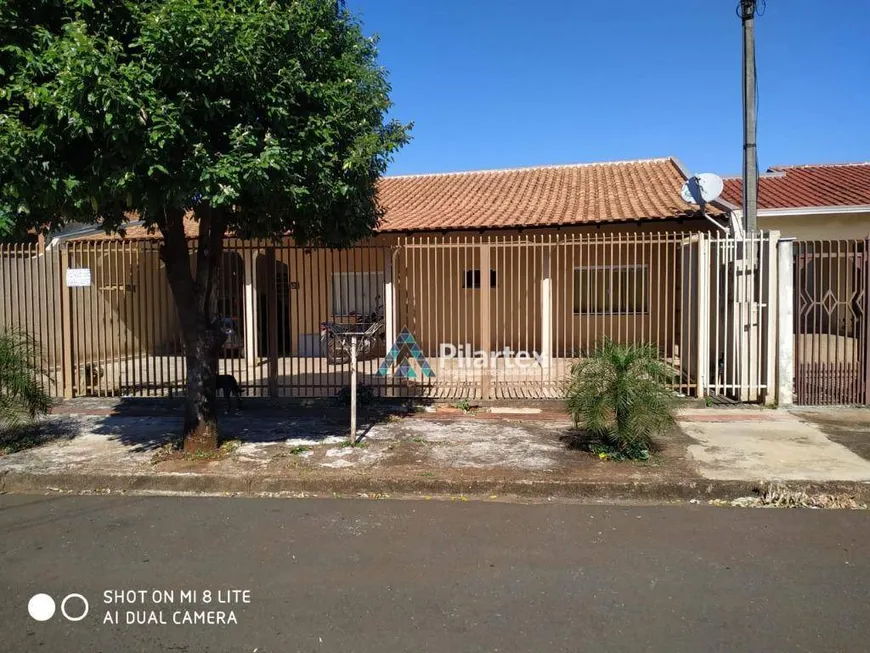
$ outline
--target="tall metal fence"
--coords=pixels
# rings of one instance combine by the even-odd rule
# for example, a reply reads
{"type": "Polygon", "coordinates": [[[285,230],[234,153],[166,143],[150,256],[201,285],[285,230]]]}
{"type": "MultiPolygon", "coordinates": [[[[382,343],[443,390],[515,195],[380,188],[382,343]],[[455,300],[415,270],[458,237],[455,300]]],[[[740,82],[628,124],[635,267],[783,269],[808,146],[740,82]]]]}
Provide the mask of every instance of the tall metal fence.
{"type": "Polygon", "coordinates": [[[795,402],[806,405],[870,404],[870,390],[868,360],[868,283],[870,272],[867,255],[868,240],[815,240],[794,242],[795,329],[794,336],[795,402]]]}
{"type": "MultiPolygon", "coordinates": [[[[219,360],[220,372],[233,375],[249,396],[332,397],[350,382],[349,363],[328,353],[329,338],[322,339],[322,325],[381,319],[384,323],[358,364],[359,380],[379,396],[491,399],[560,397],[572,363],[592,351],[602,339],[653,345],[670,368],[672,388],[685,395],[715,394],[743,401],[760,399],[770,388],[771,357],[771,237],[762,235],[741,241],[709,234],[663,233],[405,237],[344,250],[296,247],[292,242],[227,241],[221,271],[219,309],[229,335],[219,360]]],[[[157,240],[100,239],[72,241],[45,250],[31,245],[0,246],[0,327],[28,331],[41,343],[49,391],[56,396],[172,396],[183,392],[185,377],[184,344],[157,240]]]]}

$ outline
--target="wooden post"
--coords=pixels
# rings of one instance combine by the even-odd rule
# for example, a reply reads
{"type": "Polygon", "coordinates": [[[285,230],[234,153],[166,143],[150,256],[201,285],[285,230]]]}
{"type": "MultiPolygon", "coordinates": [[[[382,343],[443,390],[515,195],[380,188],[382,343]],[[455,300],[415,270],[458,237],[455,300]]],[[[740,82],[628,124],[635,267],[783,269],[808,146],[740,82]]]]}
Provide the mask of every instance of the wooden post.
{"type": "Polygon", "coordinates": [[[350,400],[350,432],[349,441],[352,446],[356,444],[357,417],[357,335],[351,335],[351,377],[350,400]]]}
{"type": "Polygon", "coordinates": [[[480,247],[480,326],[481,349],[484,353],[485,363],[481,371],[481,398],[485,400],[490,399],[491,393],[491,372],[490,368],[491,360],[491,274],[491,246],[483,243],[480,247]]]}
{"type": "Polygon", "coordinates": [[[63,243],[60,248],[60,271],[59,278],[61,302],[62,347],[63,373],[63,399],[69,399],[73,398],[72,335],[71,306],[69,289],[66,285],[66,273],[69,266],[69,256],[67,243],[63,243]]]}

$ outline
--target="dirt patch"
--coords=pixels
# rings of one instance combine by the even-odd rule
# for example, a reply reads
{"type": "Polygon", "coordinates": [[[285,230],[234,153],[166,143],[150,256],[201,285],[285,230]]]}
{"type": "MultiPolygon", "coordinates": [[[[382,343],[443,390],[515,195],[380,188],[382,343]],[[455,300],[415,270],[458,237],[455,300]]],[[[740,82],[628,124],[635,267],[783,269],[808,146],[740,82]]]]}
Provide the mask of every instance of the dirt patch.
{"type": "Polygon", "coordinates": [[[500,419],[439,419],[434,413],[428,420],[418,416],[367,424],[360,446],[348,447],[343,423],[316,419],[274,419],[252,418],[224,420],[222,432],[239,440],[238,447],[219,455],[200,458],[161,454],[176,435],[178,418],[76,417],[80,435],[71,440],[51,442],[37,448],[0,458],[0,472],[132,474],[187,476],[224,476],[235,479],[280,478],[298,479],[314,487],[320,479],[336,483],[363,477],[407,481],[476,483],[481,481],[626,482],[686,481],[699,478],[686,457],[687,438],[677,430],[660,438],[660,450],[648,462],[606,462],[587,452],[571,448],[563,439],[571,426],[565,421],[525,420],[521,417],[500,419]]]}

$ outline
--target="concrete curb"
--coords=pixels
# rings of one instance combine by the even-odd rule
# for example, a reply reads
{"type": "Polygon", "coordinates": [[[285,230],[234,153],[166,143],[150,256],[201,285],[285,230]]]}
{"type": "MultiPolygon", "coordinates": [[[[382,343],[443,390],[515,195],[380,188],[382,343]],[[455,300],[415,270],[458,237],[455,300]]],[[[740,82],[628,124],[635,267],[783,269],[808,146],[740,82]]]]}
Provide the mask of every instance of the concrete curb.
{"type": "MultiPolygon", "coordinates": [[[[243,496],[309,494],[321,496],[353,496],[361,494],[387,494],[393,496],[459,495],[484,497],[493,495],[529,498],[552,498],[615,501],[639,501],[662,502],[719,499],[727,500],[756,494],[765,482],[705,480],[696,479],[671,482],[578,482],[506,480],[500,479],[465,481],[442,479],[395,479],[361,476],[331,479],[304,479],[268,476],[243,476],[188,474],[134,474],[130,475],[61,473],[43,474],[8,471],[0,474],[0,493],[41,494],[49,492],[79,493],[239,495],[243,496]]],[[[782,483],[785,487],[803,490],[810,494],[833,494],[853,496],[857,501],[870,503],[870,483],[854,482],[812,482],[790,481],[782,483]]]]}

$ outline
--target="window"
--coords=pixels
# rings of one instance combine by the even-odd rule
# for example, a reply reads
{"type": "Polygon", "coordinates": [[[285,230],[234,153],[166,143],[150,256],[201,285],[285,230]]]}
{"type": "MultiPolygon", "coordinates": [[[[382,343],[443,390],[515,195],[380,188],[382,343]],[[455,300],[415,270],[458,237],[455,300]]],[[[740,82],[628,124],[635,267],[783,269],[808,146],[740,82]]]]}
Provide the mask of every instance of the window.
{"type": "Polygon", "coordinates": [[[375,312],[381,303],[384,291],[384,274],[381,270],[373,272],[363,272],[333,273],[332,278],[332,314],[338,316],[344,316],[352,314],[360,314],[365,315],[375,312]]]}
{"type": "MultiPolygon", "coordinates": [[[[463,288],[470,289],[480,289],[481,285],[481,273],[480,269],[470,269],[465,271],[463,283],[463,288]]],[[[497,276],[495,269],[490,269],[490,287],[495,289],[496,285],[497,276]]]]}
{"type": "Polygon", "coordinates": [[[648,266],[610,266],[574,268],[574,314],[593,314],[616,315],[648,312],[649,282],[648,266]]]}

